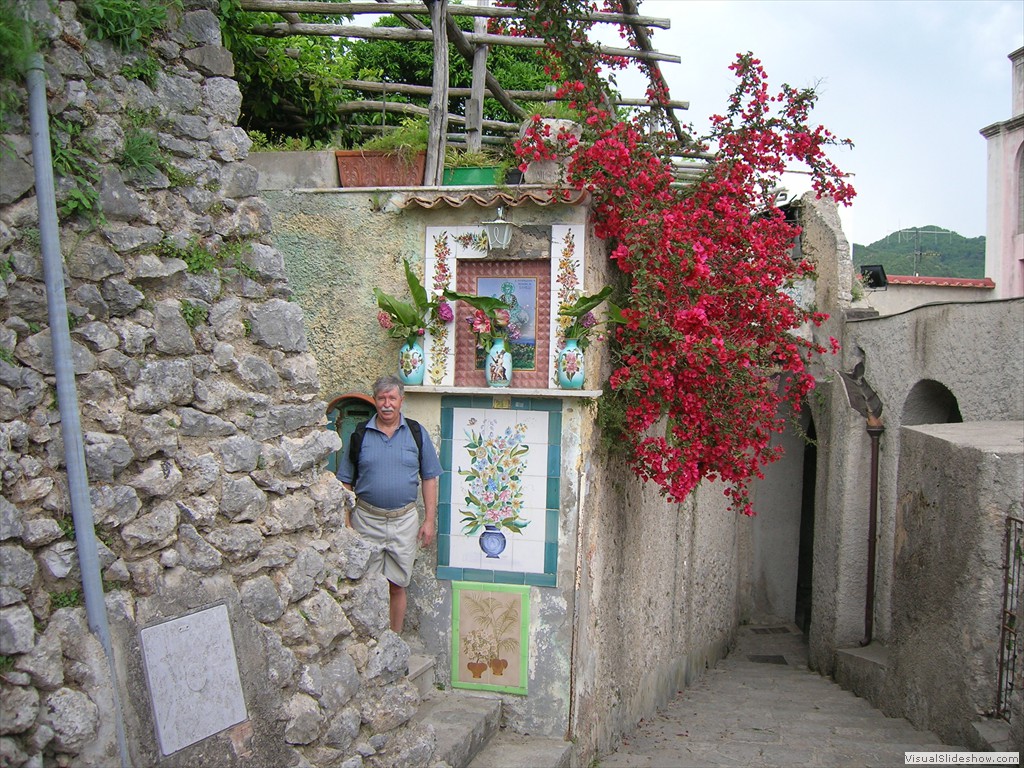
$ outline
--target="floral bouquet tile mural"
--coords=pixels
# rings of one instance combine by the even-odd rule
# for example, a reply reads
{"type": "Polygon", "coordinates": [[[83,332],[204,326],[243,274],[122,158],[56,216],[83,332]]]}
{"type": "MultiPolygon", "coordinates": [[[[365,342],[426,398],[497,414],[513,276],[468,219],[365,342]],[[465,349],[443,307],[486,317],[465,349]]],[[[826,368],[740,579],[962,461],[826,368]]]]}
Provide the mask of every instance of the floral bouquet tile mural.
{"type": "Polygon", "coordinates": [[[454,398],[458,405],[447,410],[443,399],[442,438],[441,460],[444,470],[439,501],[438,577],[452,580],[553,586],[557,557],[560,446],[551,442],[558,438],[561,413],[540,409],[531,399],[518,407],[503,409],[482,407],[470,398],[454,398]]]}
{"type": "Polygon", "coordinates": [[[452,687],[526,694],[528,674],[529,587],[522,586],[481,584],[468,582],[453,582],[452,669],[452,687]]]}

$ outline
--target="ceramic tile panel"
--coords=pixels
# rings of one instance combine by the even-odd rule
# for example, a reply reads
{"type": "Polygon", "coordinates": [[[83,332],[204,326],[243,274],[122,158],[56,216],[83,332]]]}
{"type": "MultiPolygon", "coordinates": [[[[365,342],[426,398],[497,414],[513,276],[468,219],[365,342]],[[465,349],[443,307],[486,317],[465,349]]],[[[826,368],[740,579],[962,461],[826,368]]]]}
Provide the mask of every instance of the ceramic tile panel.
{"type": "Polygon", "coordinates": [[[490,398],[459,396],[442,397],[442,475],[439,502],[439,538],[446,543],[438,549],[438,578],[462,579],[471,577],[478,581],[554,585],[555,571],[550,553],[557,550],[559,489],[560,429],[552,431],[552,421],[560,427],[562,413],[553,409],[549,399],[516,397],[512,408],[494,408],[490,398]]]}

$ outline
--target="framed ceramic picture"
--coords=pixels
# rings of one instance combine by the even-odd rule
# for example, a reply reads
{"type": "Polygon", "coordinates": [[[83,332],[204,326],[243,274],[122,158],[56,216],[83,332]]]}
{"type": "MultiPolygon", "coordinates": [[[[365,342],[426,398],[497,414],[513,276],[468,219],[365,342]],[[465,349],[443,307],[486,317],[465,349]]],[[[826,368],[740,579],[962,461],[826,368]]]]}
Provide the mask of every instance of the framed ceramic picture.
{"type": "Polygon", "coordinates": [[[529,586],[453,582],[452,635],[452,687],[526,695],[527,691],[529,620],[529,586]]]}

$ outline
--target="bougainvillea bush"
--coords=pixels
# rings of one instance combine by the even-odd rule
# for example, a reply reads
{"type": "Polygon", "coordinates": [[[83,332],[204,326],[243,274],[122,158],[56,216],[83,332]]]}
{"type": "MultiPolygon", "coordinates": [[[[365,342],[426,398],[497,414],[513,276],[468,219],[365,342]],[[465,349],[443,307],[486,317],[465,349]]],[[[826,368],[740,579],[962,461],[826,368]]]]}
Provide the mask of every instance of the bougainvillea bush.
{"type": "MultiPolygon", "coordinates": [[[[654,129],[645,119],[619,119],[591,78],[560,82],[559,93],[588,116],[582,138],[546,132],[542,121],[535,121],[516,146],[522,164],[572,152],[566,175],[567,185],[593,193],[597,235],[608,242],[610,256],[629,280],[622,327],[618,327],[610,394],[624,407],[623,437],[629,446],[631,466],[640,477],[656,482],[671,501],[681,502],[703,478],[724,480],[735,509],[753,515],[749,494],[751,480],[762,477],[761,467],[779,457],[782,448],[771,446],[772,435],[785,427],[779,408],[786,400],[797,410],[815,382],[806,368],[810,357],[830,350],[792,332],[807,322],[819,325],[828,316],[799,307],[783,289],[812,275],[812,264],[791,259],[791,246],[799,230],[774,204],[782,171],[803,167],[810,172],[816,192],[848,205],[855,193],[825,150],[850,143],[809,122],[815,91],[784,86],[772,94],[761,62],[748,52],[730,66],[739,81],[724,115],[714,116],[705,139],[687,138],[689,154],[711,153],[713,159],[696,182],[678,185],[670,156],[679,154],[678,138],[654,129]]],[[[548,54],[555,63],[580,53],[571,41],[581,33],[574,27],[551,35],[548,54]]],[[[664,100],[663,82],[656,78],[647,96],[664,100]]],[[[555,66],[553,71],[579,71],[579,66],[555,66]]]]}

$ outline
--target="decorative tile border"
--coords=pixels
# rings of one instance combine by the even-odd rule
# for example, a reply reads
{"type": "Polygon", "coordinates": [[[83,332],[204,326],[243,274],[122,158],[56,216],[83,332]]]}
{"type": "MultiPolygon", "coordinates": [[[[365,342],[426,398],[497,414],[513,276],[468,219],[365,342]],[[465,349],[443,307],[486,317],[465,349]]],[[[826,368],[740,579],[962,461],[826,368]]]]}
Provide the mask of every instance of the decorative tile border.
{"type": "Polygon", "coordinates": [[[440,479],[438,514],[438,560],[437,575],[439,579],[555,587],[557,570],[561,442],[561,401],[554,399],[473,395],[475,396],[442,396],[440,460],[444,471],[440,479]],[[464,502],[471,473],[466,470],[472,460],[466,447],[470,442],[465,433],[467,426],[501,438],[505,435],[518,434],[527,453],[526,468],[515,492],[520,494],[523,519],[528,521],[521,533],[510,533],[506,548],[494,557],[479,551],[478,536],[470,537],[462,532],[460,509],[467,506],[464,502]]]}
{"type": "Polygon", "coordinates": [[[558,312],[560,305],[574,303],[583,292],[584,268],[582,249],[577,252],[577,243],[582,242],[584,235],[583,227],[576,225],[552,225],[552,257],[550,261],[552,286],[555,293],[551,305],[551,314],[552,342],[550,349],[549,381],[557,387],[556,367],[558,355],[565,346],[564,332],[570,323],[568,318],[559,317],[558,312]]]}

